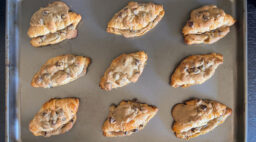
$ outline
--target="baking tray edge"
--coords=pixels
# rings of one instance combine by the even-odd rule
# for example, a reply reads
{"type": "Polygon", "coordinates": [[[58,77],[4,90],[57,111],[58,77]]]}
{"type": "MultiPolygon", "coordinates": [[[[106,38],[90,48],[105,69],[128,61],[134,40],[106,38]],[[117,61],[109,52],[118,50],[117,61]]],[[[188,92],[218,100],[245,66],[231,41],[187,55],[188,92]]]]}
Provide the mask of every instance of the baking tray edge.
{"type": "Polygon", "coordinates": [[[238,20],[238,21],[242,21],[242,23],[238,23],[238,30],[237,34],[238,40],[237,42],[238,48],[243,48],[243,50],[238,50],[237,57],[237,64],[238,62],[237,69],[237,78],[238,76],[237,85],[237,95],[236,102],[237,100],[236,111],[237,116],[236,127],[236,132],[235,136],[237,141],[242,141],[247,142],[247,136],[248,126],[247,128],[248,106],[247,94],[248,84],[248,75],[247,68],[248,70],[247,63],[248,63],[247,56],[247,27],[247,0],[238,0],[236,4],[236,13],[238,20]],[[243,124],[240,123],[242,122],[243,124]]]}
{"type": "Polygon", "coordinates": [[[6,97],[5,104],[5,127],[5,141],[8,142],[13,142],[20,141],[20,132],[19,123],[20,125],[19,108],[18,89],[18,61],[19,57],[18,40],[18,27],[17,25],[18,15],[17,11],[19,2],[18,0],[7,0],[6,3],[6,18],[5,43],[6,41],[5,48],[5,68],[6,72],[5,93],[6,97]]]}

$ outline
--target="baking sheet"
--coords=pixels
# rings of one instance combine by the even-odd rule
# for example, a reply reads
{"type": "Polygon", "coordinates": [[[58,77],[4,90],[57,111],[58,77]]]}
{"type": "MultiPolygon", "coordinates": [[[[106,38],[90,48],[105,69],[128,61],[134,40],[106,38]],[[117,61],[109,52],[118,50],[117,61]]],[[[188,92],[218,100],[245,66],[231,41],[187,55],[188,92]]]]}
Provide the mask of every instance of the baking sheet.
{"type": "MultiPolygon", "coordinates": [[[[168,141],[177,142],[182,140],[176,138],[171,130],[171,126],[173,121],[170,111],[174,105],[190,98],[200,98],[216,100],[225,104],[233,109],[233,114],[221,125],[209,133],[190,140],[192,142],[239,142],[246,141],[246,96],[247,78],[246,73],[247,67],[246,56],[246,1],[238,0],[150,0],[153,2],[163,4],[166,12],[164,17],[155,28],[142,37],[127,39],[121,36],[110,34],[104,31],[108,22],[114,14],[127,4],[129,0],[109,0],[105,1],[99,0],[62,0],[70,6],[71,10],[82,15],[83,18],[78,27],[78,37],[74,39],[65,41],[59,44],[40,48],[35,48],[30,45],[30,40],[26,34],[32,14],[40,8],[45,6],[53,0],[19,0],[21,1],[10,0],[7,4],[7,11],[12,13],[7,14],[7,25],[7,49],[7,88],[6,93],[8,97],[7,100],[7,141],[40,142],[58,142],[56,141],[68,142],[72,141],[79,142],[85,141],[92,142],[139,142],[143,141],[156,142],[164,142],[168,141]],[[196,45],[188,46],[184,44],[181,30],[185,23],[189,17],[190,11],[206,4],[215,4],[237,19],[237,24],[231,28],[230,32],[225,38],[214,44],[210,45],[196,45]],[[43,103],[54,97],[74,97],[79,97],[81,101],[78,113],[78,119],[71,131],[62,135],[47,138],[34,136],[29,131],[28,126],[30,121],[40,108],[43,103]],[[101,127],[108,114],[108,108],[112,103],[116,104],[125,99],[132,99],[136,98],[140,101],[157,106],[160,110],[157,114],[147,125],[143,130],[130,136],[115,138],[107,138],[102,135],[101,127]],[[91,57],[92,61],[86,76],[66,85],[50,89],[34,88],[30,86],[30,82],[33,76],[48,59],[63,54],[73,54],[91,57]],[[203,54],[212,52],[221,53],[224,57],[224,64],[219,67],[213,77],[203,84],[190,87],[186,89],[182,88],[172,88],[169,84],[169,79],[170,75],[178,64],[184,57],[195,54],[203,54]],[[107,92],[100,89],[98,84],[102,75],[113,59],[123,53],[130,53],[141,50],[147,53],[149,58],[143,73],[137,83],[133,84],[107,92]]],[[[146,0],[142,1],[138,0],[138,2],[150,2],[146,0]]]]}

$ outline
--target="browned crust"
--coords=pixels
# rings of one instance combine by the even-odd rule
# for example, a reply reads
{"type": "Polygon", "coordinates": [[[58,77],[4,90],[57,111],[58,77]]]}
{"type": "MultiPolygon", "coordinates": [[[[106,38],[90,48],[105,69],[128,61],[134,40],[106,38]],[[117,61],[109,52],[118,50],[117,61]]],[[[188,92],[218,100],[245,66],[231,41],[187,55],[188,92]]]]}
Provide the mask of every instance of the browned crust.
{"type": "MultiPolygon", "coordinates": [[[[70,20],[69,15],[63,19],[62,20],[54,21],[47,21],[47,23],[44,22],[39,24],[36,24],[34,23],[37,22],[39,21],[34,21],[39,19],[32,19],[35,18],[42,18],[44,17],[39,17],[37,16],[41,16],[40,12],[42,9],[46,9],[50,7],[52,8],[47,10],[49,10],[49,13],[54,12],[54,9],[51,9],[56,6],[57,6],[57,9],[60,10],[57,5],[61,6],[66,10],[61,12],[63,13],[61,14],[67,14],[68,10],[69,12],[69,7],[64,2],[58,1],[54,1],[56,2],[51,3],[46,7],[41,8],[32,15],[30,22],[30,26],[27,33],[30,38],[31,38],[56,32],[57,31],[63,29],[67,26],[71,24],[72,21],[70,20]],[[40,15],[37,15],[38,14],[40,15]]],[[[47,15],[46,18],[48,18],[48,16],[52,16],[52,18],[55,17],[51,15],[47,15]]],[[[60,12],[59,10],[58,12],[60,12]]]]}
{"type": "Polygon", "coordinates": [[[211,77],[212,77],[216,69],[219,65],[223,63],[224,60],[222,54],[212,53],[211,54],[199,55],[193,55],[188,57],[183,60],[175,70],[171,77],[170,85],[175,88],[180,87],[187,88],[185,87],[189,87],[192,85],[205,83],[204,82],[207,80],[211,77]],[[207,61],[213,61],[213,65],[204,71],[202,72],[206,74],[203,74],[199,73],[198,75],[190,75],[186,74],[186,69],[190,67],[198,65],[201,61],[202,59],[204,62],[204,66],[207,61]],[[193,80],[193,83],[188,83],[186,82],[191,82],[189,81],[193,80]]]}
{"type": "Polygon", "coordinates": [[[225,13],[222,9],[216,7],[218,6],[215,5],[208,5],[201,7],[192,11],[190,15],[190,20],[188,20],[182,30],[185,39],[185,43],[190,44],[188,45],[194,44],[198,44],[202,43],[207,44],[211,44],[216,42],[228,34],[229,30],[229,29],[224,32],[219,36],[215,36],[215,38],[210,38],[209,40],[210,34],[208,33],[212,33],[219,29],[221,30],[221,27],[228,27],[232,26],[235,22],[236,20],[230,15],[225,13]],[[203,15],[204,12],[209,12],[204,14],[203,15]],[[218,12],[215,11],[219,10],[218,11],[218,12]]]}
{"type": "MultiPolygon", "coordinates": [[[[64,85],[77,79],[85,75],[87,71],[87,69],[91,61],[91,59],[87,57],[71,55],[72,54],[68,54],[66,55],[58,56],[50,59],[40,68],[39,72],[36,73],[33,77],[31,82],[31,86],[36,87],[40,87],[47,88],[54,87],[62,85],[64,85]],[[39,83],[38,82],[38,78],[40,78],[40,76],[46,72],[47,72],[51,75],[52,74],[51,70],[55,68],[57,62],[61,60],[65,62],[66,62],[68,57],[70,57],[74,58],[75,62],[76,63],[80,66],[83,67],[83,71],[78,75],[73,77],[71,76],[67,76],[71,79],[69,81],[65,82],[59,82],[61,83],[56,82],[52,82],[52,80],[48,80],[52,83],[54,83],[55,84],[39,83]]],[[[55,71],[61,71],[56,69],[55,69],[55,71]]]]}
{"type": "Polygon", "coordinates": [[[128,136],[134,133],[133,129],[138,129],[135,131],[139,131],[142,130],[151,119],[155,116],[158,111],[158,109],[157,107],[135,101],[131,100],[133,101],[121,101],[119,105],[117,106],[113,106],[115,105],[110,106],[110,110],[115,108],[121,105],[125,105],[127,104],[132,106],[133,105],[138,105],[144,109],[148,110],[147,111],[147,115],[149,115],[144,123],[143,124],[145,125],[137,127],[138,124],[137,123],[144,119],[144,118],[146,114],[141,113],[139,114],[132,120],[127,123],[120,125],[116,123],[115,124],[111,124],[109,120],[110,114],[111,113],[109,113],[107,118],[102,127],[103,135],[107,137],[113,137],[124,136],[128,136]]]}
{"type": "MultiPolygon", "coordinates": [[[[184,35],[193,34],[208,32],[209,31],[214,30],[223,26],[231,26],[235,23],[235,19],[230,15],[226,14],[222,9],[219,9],[220,11],[221,16],[213,20],[206,21],[203,23],[198,22],[200,21],[193,21],[192,19],[188,20],[193,22],[193,26],[189,26],[189,22],[187,22],[182,31],[182,32],[184,35]],[[219,20],[222,18],[220,17],[223,16],[223,20],[219,20]]],[[[208,5],[201,7],[192,11],[190,15],[190,18],[192,18],[194,14],[200,10],[201,11],[207,11],[218,7],[215,5],[208,5]]],[[[203,20],[199,18],[199,19],[203,21],[203,20]]]]}
{"type": "Polygon", "coordinates": [[[78,110],[79,104],[79,99],[77,98],[61,98],[63,99],[57,98],[59,99],[56,98],[52,99],[51,99],[45,103],[43,105],[41,108],[31,121],[29,125],[29,130],[36,136],[42,136],[49,137],[49,136],[62,134],[70,130],[73,126],[76,121],[76,114],[78,110]],[[40,117],[41,113],[45,111],[46,110],[57,111],[55,110],[60,108],[63,109],[66,120],[64,121],[57,121],[56,125],[53,126],[51,130],[43,131],[44,128],[42,126],[40,117]]]}
{"type": "Polygon", "coordinates": [[[148,23],[147,26],[146,26],[139,30],[134,31],[129,29],[121,29],[117,28],[114,26],[115,20],[116,18],[117,20],[118,16],[121,12],[125,12],[125,9],[130,9],[130,8],[135,6],[139,6],[139,3],[135,2],[129,2],[127,6],[115,14],[113,18],[109,21],[108,26],[106,30],[107,32],[112,33],[118,35],[122,35],[127,38],[142,36],[143,35],[155,27],[160,21],[163,17],[165,13],[165,12],[162,5],[158,5],[153,3],[146,3],[149,5],[155,5],[156,11],[160,11],[156,18],[151,22],[148,23]]]}
{"type": "Polygon", "coordinates": [[[100,84],[99,83],[100,88],[105,90],[108,91],[113,90],[111,89],[116,88],[120,86],[114,87],[112,86],[114,85],[108,84],[107,85],[107,81],[109,77],[109,73],[113,67],[118,67],[121,61],[128,56],[132,56],[137,58],[135,59],[139,59],[142,62],[143,68],[141,72],[128,83],[126,85],[130,83],[131,82],[136,83],[138,79],[142,73],[145,65],[148,58],[147,54],[143,51],[141,51],[137,52],[128,54],[123,54],[119,56],[113,60],[101,79],[100,84]]]}
{"type": "Polygon", "coordinates": [[[186,44],[190,45],[195,44],[199,44],[203,43],[206,44],[210,44],[214,43],[223,38],[230,32],[230,28],[228,26],[226,27],[222,27],[218,29],[208,32],[206,32],[202,34],[191,34],[184,36],[184,40],[186,44]]]}
{"type": "Polygon", "coordinates": [[[32,15],[30,22],[30,26],[27,33],[31,40],[30,42],[32,46],[36,47],[49,45],[52,44],[56,44],[66,39],[69,39],[74,38],[77,36],[77,32],[76,28],[78,24],[81,20],[82,19],[81,15],[78,14],[73,12],[69,12],[69,8],[64,2],[58,1],[54,1],[56,2],[51,3],[46,7],[41,8],[32,15]],[[69,26],[73,26],[74,29],[70,30],[71,29],[67,30],[69,26]]]}
{"type": "MultiPolygon", "coordinates": [[[[61,42],[66,39],[68,39],[75,38],[77,35],[77,31],[76,29],[78,24],[81,20],[82,19],[81,15],[78,14],[73,12],[69,12],[70,22],[65,28],[55,32],[56,33],[49,33],[45,35],[40,36],[39,36],[32,38],[30,42],[32,46],[37,47],[44,46],[52,44],[56,44],[61,42]],[[64,35],[60,33],[64,30],[67,30],[68,26],[72,26],[71,25],[73,26],[74,30],[70,31],[68,35],[64,35]],[[58,38],[51,40],[47,40],[48,39],[52,36],[54,36],[54,34],[59,34],[58,38]],[[46,39],[46,43],[41,40],[42,36],[46,39]],[[69,36],[70,35],[72,36],[69,36]]],[[[43,30],[41,31],[40,28],[36,27],[30,27],[29,31],[28,31],[31,35],[33,32],[38,33],[43,32],[43,30]],[[38,31],[39,29],[40,31],[38,31]]]]}
{"type": "MultiPolygon", "coordinates": [[[[232,109],[223,104],[216,101],[209,100],[195,99],[191,99],[193,100],[189,100],[183,103],[186,105],[196,105],[196,104],[199,100],[203,101],[207,101],[211,103],[214,107],[214,108],[211,114],[209,114],[206,116],[201,116],[205,119],[208,119],[213,117],[214,116],[217,118],[221,118],[220,120],[216,122],[216,124],[212,127],[207,127],[199,132],[187,137],[182,134],[183,130],[189,128],[187,127],[192,127],[192,124],[190,123],[186,123],[178,122],[174,120],[174,125],[173,123],[172,129],[178,139],[179,138],[188,140],[190,139],[207,133],[211,131],[218,126],[223,123],[226,119],[226,118],[232,114],[232,109]],[[222,110],[225,110],[223,114],[222,110]]],[[[178,104],[177,104],[173,107],[172,112],[172,117],[173,115],[173,111],[178,104]]],[[[208,121],[208,123],[214,123],[209,121],[208,121]]]]}

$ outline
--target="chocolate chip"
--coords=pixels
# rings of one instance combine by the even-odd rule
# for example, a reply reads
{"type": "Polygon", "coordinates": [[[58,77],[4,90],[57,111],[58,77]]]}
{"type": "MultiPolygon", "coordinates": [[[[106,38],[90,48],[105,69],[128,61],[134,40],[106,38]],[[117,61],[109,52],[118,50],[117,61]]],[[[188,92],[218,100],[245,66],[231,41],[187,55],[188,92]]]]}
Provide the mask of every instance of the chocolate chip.
{"type": "Polygon", "coordinates": [[[209,11],[205,10],[200,11],[197,13],[201,14],[206,13],[209,11]]]}
{"type": "Polygon", "coordinates": [[[53,125],[57,124],[56,123],[56,121],[54,120],[50,123],[53,125]]]}
{"type": "Polygon", "coordinates": [[[42,112],[42,116],[45,117],[47,113],[46,112],[42,112]]]}
{"type": "Polygon", "coordinates": [[[69,121],[73,123],[74,121],[74,119],[72,119],[69,121]]]}
{"type": "Polygon", "coordinates": [[[133,105],[131,108],[135,111],[139,109],[141,108],[136,107],[138,106],[133,105]]]}
{"type": "Polygon", "coordinates": [[[140,111],[143,113],[147,113],[148,112],[147,108],[143,107],[140,107],[140,111]]]}
{"type": "Polygon", "coordinates": [[[201,70],[201,68],[202,70],[204,66],[203,65],[196,67],[201,70]]]}
{"type": "Polygon", "coordinates": [[[111,124],[117,121],[112,117],[109,117],[109,121],[111,124]]]}
{"type": "Polygon", "coordinates": [[[43,16],[45,16],[49,14],[49,11],[43,11],[42,15],[43,13],[43,16]]]}
{"type": "Polygon", "coordinates": [[[134,75],[140,75],[140,72],[138,71],[136,71],[135,70],[134,75]]]}
{"type": "Polygon", "coordinates": [[[218,29],[217,31],[218,35],[221,35],[222,33],[222,31],[218,29]]]}
{"type": "Polygon", "coordinates": [[[192,21],[188,21],[188,25],[189,27],[193,27],[194,23],[192,21]]]}
{"type": "Polygon", "coordinates": [[[133,98],[132,100],[133,102],[137,102],[139,100],[137,98],[133,98]]]}
{"type": "Polygon", "coordinates": [[[132,132],[134,132],[134,133],[139,131],[137,130],[139,129],[133,129],[132,132]]]}
{"type": "Polygon", "coordinates": [[[200,107],[202,110],[206,110],[207,106],[205,105],[200,105],[200,107]]]}
{"type": "Polygon", "coordinates": [[[123,133],[126,135],[129,133],[126,131],[123,133]]]}
{"type": "Polygon", "coordinates": [[[60,34],[66,35],[67,33],[67,31],[66,30],[62,30],[58,32],[60,32],[60,34]]]}
{"type": "Polygon", "coordinates": [[[66,18],[66,15],[65,14],[61,14],[61,18],[64,19],[66,18]]]}
{"type": "Polygon", "coordinates": [[[136,59],[135,58],[134,63],[136,66],[140,64],[140,60],[136,59]]]}
{"type": "Polygon", "coordinates": [[[203,15],[203,17],[204,21],[210,20],[209,19],[209,17],[205,15],[203,15]]]}
{"type": "Polygon", "coordinates": [[[191,73],[195,71],[195,67],[191,68],[188,68],[187,71],[189,73],[191,73]]]}
{"type": "Polygon", "coordinates": [[[117,72],[113,74],[113,78],[116,80],[120,79],[120,74],[121,73],[117,72]]]}
{"type": "Polygon", "coordinates": [[[123,65],[125,65],[126,61],[125,57],[123,60],[123,65]]]}
{"type": "Polygon", "coordinates": [[[138,9],[139,8],[133,8],[130,10],[134,11],[138,9]]]}
{"type": "Polygon", "coordinates": [[[47,132],[43,131],[45,132],[42,132],[42,135],[47,136],[47,132]]]}
{"type": "Polygon", "coordinates": [[[119,18],[121,18],[123,13],[121,11],[118,15],[119,18]]]}
{"type": "Polygon", "coordinates": [[[192,128],[191,131],[194,132],[195,130],[195,128],[192,128]]]}
{"type": "Polygon", "coordinates": [[[57,62],[54,64],[58,67],[62,66],[63,64],[63,62],[57,62]]]}
{"type": "Polygon", "coordinates": [[[143,126],[143,124],[140,124],[139,127],[142,128],[143,126]]]}

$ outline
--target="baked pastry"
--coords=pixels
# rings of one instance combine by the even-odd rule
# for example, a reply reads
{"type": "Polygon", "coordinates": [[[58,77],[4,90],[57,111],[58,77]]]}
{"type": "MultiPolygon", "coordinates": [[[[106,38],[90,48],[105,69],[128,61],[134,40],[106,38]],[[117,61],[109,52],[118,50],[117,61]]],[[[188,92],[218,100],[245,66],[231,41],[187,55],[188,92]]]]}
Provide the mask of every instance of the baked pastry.
{"type": "Polygon", "coordinates": [[[30,84],[34,87],[38,87],[49,88],[58,86],[66,84],[73,81],[86,74],[87,68],[90,63],[90,58],[85,57],[81,56],[77,56],[68,54],[69,55],[64,55],[55,57],[50,59],[41,67],[40,71],[35,74],[30,84]]]}
{"type": "Polygon", "coordinates": [[[111,64],[104,74],[100,82],[100,87],[105,90],[109,91],[114,88],[121,87],[122,87],[132,82],[135,83],[138,79],[142,73],[148,57],[147,58],[147,54],[143,51],[139,51],[139,52],[127,54],[123,54],[113,60],[111,64]]]}
{"type": "Polygon", "coordinates": [[[230,25],[231,26],[235,23],[235,19],[230,15],[226,14],[222,9],[218,9],[216,5],[207,5],[200,8],[196,9],[191,12],[190,19],[186,24],[183,29],[182,31],[184,35],[185,41],[188,44],[198,44],[202,43],[207,44],[211,44],[218,41],[218,40],[222,38],[229,33],[230,29],[230,25]]]}
{"type": "Polygon", "coordinates": [[[128,136],[143,129],[149,121],[150,119],[154,117],[158,110],[155,106],[153,106],[137,102],[133,100],[134,101],[122,101],[119,105],[115,106],[115,105],[110,106],[109,111],[108,117],[107,118],[103,125],[102,129],[103,131],[103,135],[107,137],[128,136]]]}
{"type": "Polygon", "coordinates": [[[198,55],[193,55],[186,58],[182,61],[176,69],[171,78],[170,86],[177,88],[178,87],[183,87],[183,88],[191,86],[192,85],[205,83],[204,82],[207,80],[212,77],[215,71],[219,65],[223,63],[223,57],[221,54],[211,53],[212,54],[198,55]]]}
{"type": "Polygon", "coordinates": [[[190,34],[184,37],[186,43],[189,44],[197,44],[204,43],[211,44],[218,41],[219,40],[228,34],[230,30],[230,28],[226,26],[222,27],[221,27],[215,30],[214,30],[200,34],[190,34]]]}
{"type": "Polygon", "coordinates": [[[55,44],[67,39],[75,38],[77,36],[77,32],[76,28],[81,19],[81,15],[78,14],[73,12],[69,12],[69,8],[65,3],[60,1],[56,1],[48,5],[47,7],[41,8],[32,15],[30,23],[30,26],[28,30],[28,36],[33,39],[31,39],[31,43],[33,47],[45,46],[51,44],[55,44]]]}
{"type": "Polygon", "coordinates": [[[227,117],[231,115],[232,111],[230,108],[225,105],[215,101],[199,99],[195,99],[187,101],[183,104],[178,104],[174,106],[172,110],[172,114],[174,121],[172,129],[174,132],[177,138],[185,139],[188,140],[191,138],[197,137],[197,136],[205,134],[212,130],[225,121],[227,117]]]}
{"type": "Polygon", "coordinates": [[[163,17],[165,13],[165,12],[162,5],[160,5],[152,3],[147,3],[129,2],[128,5],[118,12],[113,17],[108,24],[106,32],[113,33],[113,34],[122,35],[127,38],[141,36],[143,35],[150,30],[154,28],[163,17]]]}
{"type": "Polygon", "coordinates": [[[73,126],[76,121],[76,114],[78,110],[79,104],[79,99],[75,98],[65,98],[61,99],[52,99],[45,103],[31,121],[29,125],[29,130],[36,136],[40,136],[49,137],[53,135],[57,135],[62,134],[70,130],[73,126]]]}

